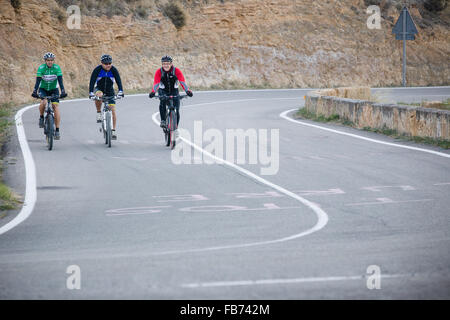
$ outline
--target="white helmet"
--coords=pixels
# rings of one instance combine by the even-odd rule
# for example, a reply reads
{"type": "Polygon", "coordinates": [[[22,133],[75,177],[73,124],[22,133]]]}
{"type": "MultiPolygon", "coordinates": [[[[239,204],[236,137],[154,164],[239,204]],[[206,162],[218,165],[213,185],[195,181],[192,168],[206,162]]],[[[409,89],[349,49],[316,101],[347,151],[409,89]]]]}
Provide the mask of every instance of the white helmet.
{"type": "Polygon", "coordinates": [[[44,54],[43,59],[45,60],[50,59],[54,59],[55,57],[55,56],[52,52],[48,52],[44,54]]]}

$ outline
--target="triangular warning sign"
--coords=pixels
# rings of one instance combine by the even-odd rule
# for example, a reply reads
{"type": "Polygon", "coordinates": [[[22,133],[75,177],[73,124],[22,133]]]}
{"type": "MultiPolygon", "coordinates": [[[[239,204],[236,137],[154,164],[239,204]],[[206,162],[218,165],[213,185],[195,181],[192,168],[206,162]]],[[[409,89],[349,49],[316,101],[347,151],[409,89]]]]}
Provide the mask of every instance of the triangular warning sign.
{"type": "Polygon", "coordinates": [[[393,34],[396,34],[396,39],[403,39],[403,33],[407,34],[406,35],[407,40],[413,40],[414,38],[413,34],[418,34],[418,32],[414,22],[407,8],[405,7],[404,7],[401,12],[400,16],[395,25],[392,31],[393,34]]]}

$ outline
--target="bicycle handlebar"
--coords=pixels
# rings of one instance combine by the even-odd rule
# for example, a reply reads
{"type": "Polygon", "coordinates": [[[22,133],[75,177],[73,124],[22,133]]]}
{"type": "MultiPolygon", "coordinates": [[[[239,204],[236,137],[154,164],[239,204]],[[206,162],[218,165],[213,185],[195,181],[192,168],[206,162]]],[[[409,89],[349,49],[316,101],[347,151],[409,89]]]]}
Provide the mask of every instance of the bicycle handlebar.
{"type": "Polygon", "coordinates": [[[159,95],[155,95],[154,98],[159,98],[161,100],[167,100],[172,99],[177,97],[181,99],[180,100],[189,96],[186,94],[179,94],[177,95],[165,95],[161,96],[159,95]]]}
{"type": "Polygon", "coordinates": [[[89,97],[89,99],[94,100],[98,100],[105,101],[113,99],[119,100],[117,99],[121,99],[124,97],[117,95],[113,95],[115,96],[105,96],[99,97],[97,96],[89,97]]]}
{"type": "MultiPolygon", "coordinates": [[[[43,96],[39,95],[37,98],[44,99],[59,99],[60,97],[60,95],[58,94],[56,95],[47,96],[43,96]]],[[[62,97],[61,99],[63,99],[62,97]]]]}

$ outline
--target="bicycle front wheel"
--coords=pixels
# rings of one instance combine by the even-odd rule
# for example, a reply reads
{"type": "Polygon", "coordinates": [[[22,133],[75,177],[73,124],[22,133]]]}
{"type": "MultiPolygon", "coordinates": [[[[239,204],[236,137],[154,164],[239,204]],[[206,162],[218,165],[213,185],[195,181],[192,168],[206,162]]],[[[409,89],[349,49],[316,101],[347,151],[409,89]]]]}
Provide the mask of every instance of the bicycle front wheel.
{"type": "Polygon", "coordinates": [[[111,146],[112,126],[112,124],[111,114],[109,111],[106,115],[106,129],[105,142],[110,149],[111,146]]]}
{"type": "Polygon", "coordinates": [[[167,120],[165,131],[164,129],[165,135],[165,144],[166,146],[170,146],[171,142],[171,131],[172,121],[171,116],[172,112],[170,110],[166,118],[166,122],[167,120]]]}
{"type": "Polygon", "coordinates": [[[177,121],[176,116],[177,118],[176,112],[172,111],[170,114],[171,129],[170,130],[170,145],[171,149],[174,149],[176,144],[175,130],[177,129],[177,121]]]}
{"type": "Polygon", "coordinates": [[[52,115],[49,115],[46,120],[45,129],[46,127],[46,137],[48,151],[53,149],[54,135],[54,119],[52,115]]]}

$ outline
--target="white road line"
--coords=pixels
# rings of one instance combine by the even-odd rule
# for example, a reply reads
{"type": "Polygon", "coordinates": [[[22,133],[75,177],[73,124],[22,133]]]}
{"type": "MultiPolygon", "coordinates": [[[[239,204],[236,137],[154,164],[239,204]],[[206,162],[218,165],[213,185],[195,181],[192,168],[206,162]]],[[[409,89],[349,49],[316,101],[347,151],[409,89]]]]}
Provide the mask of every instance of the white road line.
{"type": "MultiPolygon", "coordinates": [[[[239,286],[269,285],[280,284],[310,283],[339,281],[364,280],[368,277],[364,275],[359,275],[357,276],[343,276],[321,277],[298,278],[286,279],[272,279],[252,280],[230,281],[205,282],[197,283],[192,283],[182,284],[181,287],[188,288],[228,287],[239,286]]],[[[392,278],[409,277],[413,275],[405,274],[393,274],[391,275],[380,275],[380,278],[392,278]]]]}
{"type": "MultiPolygon", "coordinates": [[[[268,92],[279,91],[277,92],[284,91],[313,91],[322,89],[324,88],[285,88],[283,89],[254,89],[232,90],[212,90],[196,91],[196,94],[221,93],[249,92],[268,92]]],[[[387,91],[396,90],[405,90],[428,89],[450,89],[450,86],[439,86],[435,87],[398,87],[376,88],[370,88],[374,91],[381,90],[389,90],[387,91]]],[[[148,98],[148,93],[144,93],[140,94],[134,94],[128,96],[147,96],[148,98]]],[[[81,100],[89,100],[87,99],[78,99],[81,100]]]]}
{"type": "MultiPolygon", "coordinates": [[[[31,151],[27,142],[22,120],[23,113],[30,109],[39,105],[40,104],[32,104],[34,105],[27,106],[19,110],[16,114],[15,119],[19,142],[24,158],[26,177],[25,199],[21,210],[17,216],[9,222],[0,228],[0,235],[10,230],[28,218],[31,214],[34,208],[37,199],[36,178],[36,172],[35,165],[31,151]]],[[[59,103],[64,103],[86,101],[90,100],[87,98],[78,98],[80,99],[64,100],[59,103]]],[[[136,96],[143,96],[148,94],[137,94],[136,96]]],[[[298,99],[296,98],[285,98],[288,99],[298,99]]],[[[267,90],[271,92],[276,90],[267,90]]]]}
{"type": "Polygon", "coordinates": [[[436,186],[445,185],[450,185],[450,182],[446,182],[448,183],[440,183],[432,184],[436,186]]]}
{"type": "Polygon", "coordinates": [[[402,148],[411,150],[424,152],[448,158],[450,158],[450,154],[448,154],[431,150],[403,145],[386,142],[379,140],[369,138],[362,136],[341,131],[309,123],[308,123],[293,119],[287,116],[288,113],[299,109],[291,109],[281,113],[279,116],[282,118],[294,123],[323,130],[334,133],[344,135],[355,138],[371,142],[376,143],[382,144],[394,147],[402,148]]]}
{"type": "Polygon", "coordinates": [[[201,106],[208,105],[218,104],[231,103],[239,102],[256,101],[261,100],[265,101],[272,100],[298,100],[304,98],[302,97],[293,97],[291,98],[257,98],[245,99],[227,100],[211,102],[195,104],[191,105],[184,105],[183,107],[201,106]]]}
{"type": "MultiPolygon", "coordinates": [[[[264,179],[249,171],[221,158],[215,156],[207,151],[181,136],[180,139],[192,147],[215,160],[217,164],[225,165],[250,177],[250,178],[268,186],[300,202],[309,208],[312,209],[317,216],[317,223],[311,228],[305,231],[285,237],[272,240],[234,245],[211,247],[189,250],[185,250],[180,252],[196,252],[227,249],[264,245],[289,241],[300,238],[320,230],[328,223],[328,216],[325,211],[322,210],[319,205],[308,200],[280,186],[270,182],[268,180],[264,179]]],[[[159,126],[159,122],[156,117],[160,112],[156,112],[152,115],[152,119],[157,126],[159,126]]],[[[179,252],[177,251],[169,251],[165,254],[179,252]]]]}
{"type": "Polygon", "coordinates": [[[371,90],[407,90],[424,89],[450,89],[450,86],[437,86],[435,87],[394,87],[388,88],[390,87],[382,88],[371,88],[371,90]]]}
{"type": "MultiPolygon", "coordinates": [[[[32,212],[34,208],[37,196],[35,164],[28,144],[23,126],[22,118],[22,114],[26,111],[34,107],[38,106],[38,104],[34,104],[20,109],[16,114],[15,119],[19,142],[24,157],[26,177],[26,183],[25,198],[23,206],[18,215],[12,220],[0,228],[0,235],[8,231],[27,219],[32,212]]],[[[328,131],[351,136],[362,139],[378,143],[415,150],[437,154],[446,157],[450,157],[450,155],[429,150],[399,145],[394,144],[367,138],[338,131],[310,124],[302,123],[296,120],[288,118],[285,114],[296,109],[292,109],[287,111],[279,116],[284,115],[285,119],[294,122],[328,131]]],[[[302,89],[273,89],[251,90],[228,90],[206,91],[198,91],[198,93],[240,92],[283,91],[312,91],[318,89],[310,88],[302,89]]],[[[328,222],[328,217],[325,213],[314,228],[318,227],[322,228],[328,222]]],[[[408,87],[406,88],[375,88],[375,90],[383,90],[404,89],[404,90],[420,88],[429,88],[427,87],[408,87]]],[[[64,104],[70,102],[89,101],[88,97],[79,99],[65,100],[59,102],[64,104]]],[[[300,99],[299,98],[270,98],[270,100],[283,99],[300,99]]],[[[147,96],[147,94],[136,94],[131,96],[147,96]]],[[[317,231],[312,228],[309,233],[303,234],[305,235],[317,231]]],[[[450,88],[449,86],[433,87],[434,88],[450,88]]],[[[153,120],[159,125],[154,117],[153,120]]],[[[225,104],[231,101],[224,101],[225,104]]],[[[249,99],[253,101],[258,99],[249,99]]],[[[189,106],[197,106],[195,105],[186,105],[189,106]]],[[[190,250],[194,252],[198,250],[190,250]]]]}
{"type": "Polygon", "coordinates": [[[30,106],[22,108],[16,113],[15,120],[18,137],[24,159],[26,178],[26,186],[24,203],[21,210],[17,216],[12,220],[0,228],[0,235],[3,234],[16,226],[28,218],[32,212],[37,198],[36,179],[35,163],[31,151],[27,142],[22,118],[22,114],[26,111],[34,107],[38,106],[38,103],[30,106]]]}

